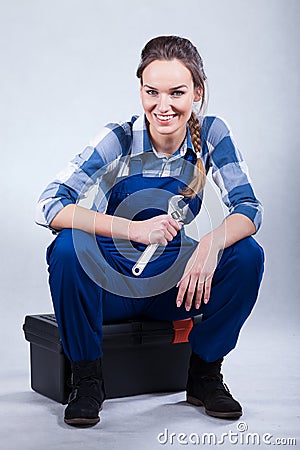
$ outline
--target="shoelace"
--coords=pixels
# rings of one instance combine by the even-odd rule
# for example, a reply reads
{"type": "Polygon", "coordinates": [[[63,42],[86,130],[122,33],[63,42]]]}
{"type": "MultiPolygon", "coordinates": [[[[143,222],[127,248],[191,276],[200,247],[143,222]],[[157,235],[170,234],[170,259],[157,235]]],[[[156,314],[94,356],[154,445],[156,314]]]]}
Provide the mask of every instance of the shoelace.
{"type": "Polygon", "coordinates": [[[216,382],[219,384],[215,386],[215,391],[220,391],[226,395],[230,397],[232,397],[232,395],[227,385],[223,382],[223,378],[222,375],[207,375],[200,378],[209,382],[216,382]]]}

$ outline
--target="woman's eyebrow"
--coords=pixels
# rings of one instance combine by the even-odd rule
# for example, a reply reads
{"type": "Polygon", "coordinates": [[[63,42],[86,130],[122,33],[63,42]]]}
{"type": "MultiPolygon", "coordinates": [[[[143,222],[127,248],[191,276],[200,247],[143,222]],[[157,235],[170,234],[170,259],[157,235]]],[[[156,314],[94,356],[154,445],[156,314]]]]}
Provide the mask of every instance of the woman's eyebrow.
{"type": "Polygon", "coordinates": [[[143,86],[144,88],[148,88],[154,90],[158,90],[156,88],[149,85],[148,84],[144,84],[143,86]]]}
{"type": "MultiPolygon", "coordinates": [[[[189,87],[184,84],[180,85],[175,87],[173,87],[168,90],[173,91],[183,88],[187,88],[189,87]]],[[[158,89],[147,84],[146,84],[142,87],[152,89],[154,90],[156,90],[158,89]]]]}
{"type": "Polygon", "coordinates": [[[187,88],[189,87],[183,84],[178,86],[177,86],[170,89],[171,90],[177,90],[183,88],[187,88]]]}

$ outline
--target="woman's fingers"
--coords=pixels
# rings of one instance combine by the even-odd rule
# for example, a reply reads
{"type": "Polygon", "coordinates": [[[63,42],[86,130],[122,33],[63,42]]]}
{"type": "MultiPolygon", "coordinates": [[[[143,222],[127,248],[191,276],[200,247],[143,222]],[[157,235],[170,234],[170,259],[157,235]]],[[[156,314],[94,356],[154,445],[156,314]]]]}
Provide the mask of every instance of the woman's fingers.
{"type": "Polygon", "coordinates": [[[195,302],[195,308],[198,309],[200,308],[203,294],[203,290],[205,285],[205,283],[198,280],[196,293],[195,302]]]}
{"type": "Polygon", "coordinates": [[[178,222],[170,216],[165,214],[153,217],[153,218],[142,221],[132,221],[130,225],[131,235],[131,240],[145,244],[156,244],[166,246],[168,242],[172,241],[182,227],[182,223],[178,222]]]}
{"type": "Polygon", "coordinates": [[[139,227],[141,227],[141,235],[146,235],[144,234],[148,232],[146,242],[143,238],[141,243],[152,244],[157,244],[162,246],[166,246],[175,237],[182,226],[182,224],[173,219],[171,216],[165,215],[161,215],[144,221],[139,222],[139,227]]]}
{"type": "Polygon", "coordinates": [[[176,304],[178,308],[179,307],[180,307],[184,301],[186,311],[190,310],[192,306],[194,295],[195,295],[197,279],[188,275],[183,277],[181,281],[177,285],[179,288],[176,300],[176,304]]]}
{"type": "Polygon", "coordinates": [[[188,284],[188,277],[184,277],[177,285],[177,287],[179,287],[177,296],[176,300],[176,304],[178,308],[179,307],[182,305],[185,294],[188,284]]]}
{"type": "Polygon", "coordinates": [[[195,291],[196,285],[196,280],[192,277],[190,277],[188,286],[186,291],[185,298],[185,307],[186,311],[189,311],[191,308],[195,291]]]}
{"type": "Polygon", "coordinates": [[[151,230],[149,233],[148,240],[147,244],[157,244],[161,246],[165,246],[169,243],[168,242],[163,231],[161,230],[151,230]]]}
{"type": "Polygon", "coordinates": [[[203,297],[204,304],[207,304],[210,298],[210,296],[212,280],[213,275],[212,274],[208,276],[205,282],[204,292],[203,297]]]}
{"type": "Polygon", "coordinates": [[[161,232],[162,232],[165,239],[167,241],[164,245],[168,245],[166,243],[172,241],[173,239],[177,234],[180,229],[181,229],[182,225],[169,216],[161,216],[161,218],[159,221],[159,226],[158,226],[161,232]]]}
{"type": "Polygon", "coordinates": [[[183,225],[172,218],[173,217],[167,216],[165,220],[162,221],[163,226],[165,231],[166,238],[169,240],[171,240],[175,237],[182,226],[183,225]]]}
{"type": "Polygon", "coordinates": [[[185,302],[185,308],[188,312],[191,308],[194,301],[195,309],[199,309],[202,303],[207,304],[210,298],[212,282],[213,276],[217,265],[218,249],[212,249],[204,245],[202,247],[200,242],[187,264],[183,276],[177,284],[178,290],[178,294],[176,299],[176,303],[179,308],[185,302]]]}
{"type": "Polygon", "coordinates": [[[210,298],[212,280],[213,274],[207,274],[206,276],[202,273],[201,279],[198,276],[189,274],[185,275],[177,285],[179,287],[178,294],[176,299],[176,303],[177,307],[180,307],[184,301],[186,311],[187,310],[188,312],[191,308],[194,300],[194,305],[196,309],[200,309],[201,303],[207,304],[210,298]],[[205,281],[200,280],[204,277],[205,281]]]}

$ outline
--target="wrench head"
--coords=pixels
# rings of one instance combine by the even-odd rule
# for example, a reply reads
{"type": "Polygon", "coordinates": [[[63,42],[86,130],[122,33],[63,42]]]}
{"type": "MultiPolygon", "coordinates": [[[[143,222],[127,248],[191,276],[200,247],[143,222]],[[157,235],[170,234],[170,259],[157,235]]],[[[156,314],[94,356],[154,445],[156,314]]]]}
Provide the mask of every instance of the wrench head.
{"type": "Polygon", "coordinates": [[[183,195],[174,195],[169,199],[168,206],[168,214],[169,214],[176,220],[182,222],[185,220],[189,207],[190,206],[183,201],[184,197],[183,195]]]}

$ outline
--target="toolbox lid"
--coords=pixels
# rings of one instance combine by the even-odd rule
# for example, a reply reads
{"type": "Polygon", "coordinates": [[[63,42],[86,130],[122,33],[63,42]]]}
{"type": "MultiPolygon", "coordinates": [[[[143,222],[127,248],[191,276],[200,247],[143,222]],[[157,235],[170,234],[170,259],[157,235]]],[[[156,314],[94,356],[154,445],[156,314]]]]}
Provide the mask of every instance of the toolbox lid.
{"type": "Polygon", "coordinates": [[[61,353],[63,353],[59,332],[55,316],[54,314],[42,314],[38,315],[27,315],[24,322],[23,327],[25,338],[29,342],[54,351],[61,353]]]}
{"type": "MultiPolygon", "coordinates": [[[[142,318],[144,319],[139,319],[120,322],[108,323],[103,324],[103,346],[107,348],[123,346],[121,347],[140,345],[146,345],[165,344],[185,342],[188,340],[188,334],[192,327],[190,323],[192,319],[189,321],[185,320],[173,322],[171,321],[155,321],[142,318]],[[187,331],[182,334],[186,337],[181,341],[177,339],[178,329],[187,331]]],[[[23,328],[26,340],[30,342],[55,351],[63,352],[57,322],[54,314],[42,314],[38,315],[29,315],[25,317],[23,328]]],[[[192,320],[194,324],[199,321],[199,315],[192,320]]]]}

